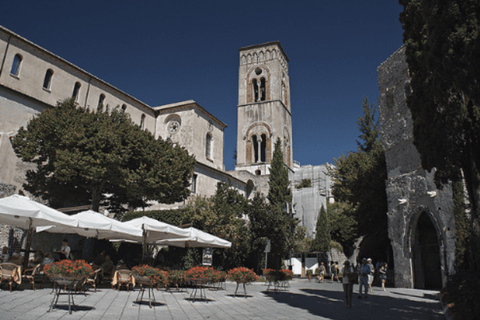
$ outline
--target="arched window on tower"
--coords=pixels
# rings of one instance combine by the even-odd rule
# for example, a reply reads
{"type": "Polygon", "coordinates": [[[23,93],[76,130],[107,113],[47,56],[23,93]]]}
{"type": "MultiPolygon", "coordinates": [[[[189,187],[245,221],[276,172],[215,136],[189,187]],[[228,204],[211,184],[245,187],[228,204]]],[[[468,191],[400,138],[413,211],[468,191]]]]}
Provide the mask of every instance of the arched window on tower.
{"type": "Polygon", "coordinates": [[[265,134],[260,135],[262,136],[252,135],[253,149],[254,161],[255,163],[262,162],[266,162],[266,141],[267,139],[265,134]]]}
{"type": "Polygon", "coordinates": [[[265,78],[261,78],[260,81],[260,101],[265,101],[266,99],[266,90],[265,85],[266,87],[266,82],[265,78]]]}
{"type": "Polygon", "coordinates": [[[207,133],[206,138],[206,158],[212,160],[213,158],[213,139],[211,134],[209,133],[207,133]]]}
{"type": "Polygon", "coordinates": [[[48,90],[52,89],[51,88],[53,73],[54,73],[52,69],[48,69],[46,72],[44,79],[43,85],[43,89],[48,90]]]}
{"type": "Polygon", "coordinates": [[[261,162],[266,162],[266,145],[267,139],[265,134],[263,134],[261,135],[260,152],[260,156],[261,162]]]}
{"type": "Polygon", "coordinates": [[[252,83],[253,85],[254,98],[254,102],[257,102],[259,98],[259,88],[258,84],[257,79],[253,79],[252,83]]]}
{"type": "Polygon", "coordinates": [[[23,59],[21,55],[20,54],[16,54],[14,57],[12,67],[10,73],[12,75],[17,77],[19,76],[20,66],[23,59]]]}
{"type": "Polygon", "coordinates": [[[77,102],[79,97],[79,93],[81,85],[79,82],[76,82],[74,86],[73,92],[72,94],[72,98],[73,98],[75,102],[77,102]]]}

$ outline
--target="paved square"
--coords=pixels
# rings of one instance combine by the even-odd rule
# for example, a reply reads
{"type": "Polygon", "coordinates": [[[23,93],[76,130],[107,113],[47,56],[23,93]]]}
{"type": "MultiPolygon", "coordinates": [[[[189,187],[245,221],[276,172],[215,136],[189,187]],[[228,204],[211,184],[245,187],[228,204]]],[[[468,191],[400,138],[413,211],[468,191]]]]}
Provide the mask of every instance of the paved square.
{"type": "MultiPolygon", "coordinates": [[[[255,283],[247,286],[247,297],[243,297],[243,289],[239,287],[239,295],[234,297],[236,283],[228,282],[225,290],[206,290],[207,301],[198,300],[194,301],[190,297],[192,290],[176,291],[155,290],[156,302],[151,309],[148,304],[148,295],[146,291],[141,304],[134,303],[139,292],[138,288],[129,292],[123,289],[119,291],[101,287],[95,294],[92,289],[85,294],[75,294],[76,309],[70,315],[68,311],[67,294],[59,296],[58,307],[47,313],[53,297],[51,288],[38,289],[34,291],[25,285],[11,293],[7,290],[0,291],[0,319],[86,319],[90,320],[101,319],[216,319],[330,319],[341,320],[353,319],[357,320],[368,319],[408,320],[423,319],[444,319],[438,299],[438,291],[392,288],[388,288],[385,293],[376,287],[366,300],[358,299],[355,293],[352,309],[346,309],[343,300],[342,284],[335,282],[318,283],[313,280],[296,279],[290,282],[289,291],[268,292],[266,283],[255,283]]],[[[358,292],[358,286],[354,285],[354,292],[358,292]]]]}

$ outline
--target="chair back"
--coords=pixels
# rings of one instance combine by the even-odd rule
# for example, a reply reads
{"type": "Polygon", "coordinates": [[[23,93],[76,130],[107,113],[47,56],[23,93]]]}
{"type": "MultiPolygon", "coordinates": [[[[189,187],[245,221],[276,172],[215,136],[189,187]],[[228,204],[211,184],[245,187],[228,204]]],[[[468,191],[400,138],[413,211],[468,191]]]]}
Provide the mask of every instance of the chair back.
{"type": "Polygon", "coordinates": [[[7,263],[9,262],[5,263],[1,263],[0,265],[1,271],[1,277],[4,279],[13,279],[19,276],[18,273],[20,266],[17,265],[13,263],[7,263]]]}
{"type": "Polygon", "coordinates": [[[118,270],[117,273],[117,277],[118,281],[125,282],[127,282],[131,280],[132,271],[128,270],[118,270]]]}

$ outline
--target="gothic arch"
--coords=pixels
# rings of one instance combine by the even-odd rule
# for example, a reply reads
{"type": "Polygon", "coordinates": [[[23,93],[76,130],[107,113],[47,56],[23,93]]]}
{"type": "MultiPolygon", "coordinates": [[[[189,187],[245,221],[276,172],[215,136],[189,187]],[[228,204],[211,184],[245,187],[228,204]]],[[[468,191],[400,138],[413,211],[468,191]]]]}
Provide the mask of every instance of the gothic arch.
{"type": "Polygon", "coordinates": [[[410,259],[412,280],[414,288],[432,289],[438,289],[442,287],[443,278],[442,271],[446,269],[445,235],[440,225],[440,221],[432,211],[427,206],[419,206],[410,217],[406,232],[405,243],[404,249],[406,258],[410,259]]]}
{"type": "Polygon", "coordinates": [[[285,127],[284,126],[283,133],[283,145],[284,163],[288,165],[287,166],[291,167],[290,158],[291,160],[291,143],[290,134],[287,128],[285,127]]]}

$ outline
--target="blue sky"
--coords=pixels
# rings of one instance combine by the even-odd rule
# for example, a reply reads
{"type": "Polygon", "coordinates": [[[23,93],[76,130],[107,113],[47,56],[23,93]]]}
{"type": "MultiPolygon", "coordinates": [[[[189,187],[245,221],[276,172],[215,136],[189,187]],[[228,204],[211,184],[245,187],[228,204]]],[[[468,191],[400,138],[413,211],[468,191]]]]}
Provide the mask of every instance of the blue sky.
{"type": "Polygon", "coordinates": [[[52,0],[46,1],[0,0],[0,24],[100,78],[151,106],[157,106],[192,99],[229,126],[225,129],[225,167],[233,170],[233,154],[236,148],[236,108],[238,101],[238,83],[239,47],[279,40],[289,58],[293,129],[293,155],[302,165],[331,163],[342,154],[356,150],[358,135],[357,119],[362,115],[362,102],[366,96],[375,104],[378,98],[377,67],[402,45],[402,29],[398,18],[402,8],[396,0],[357,0],[255,1],[197,1],[142,1],[98,1],[78,1],[52,0]]]}

